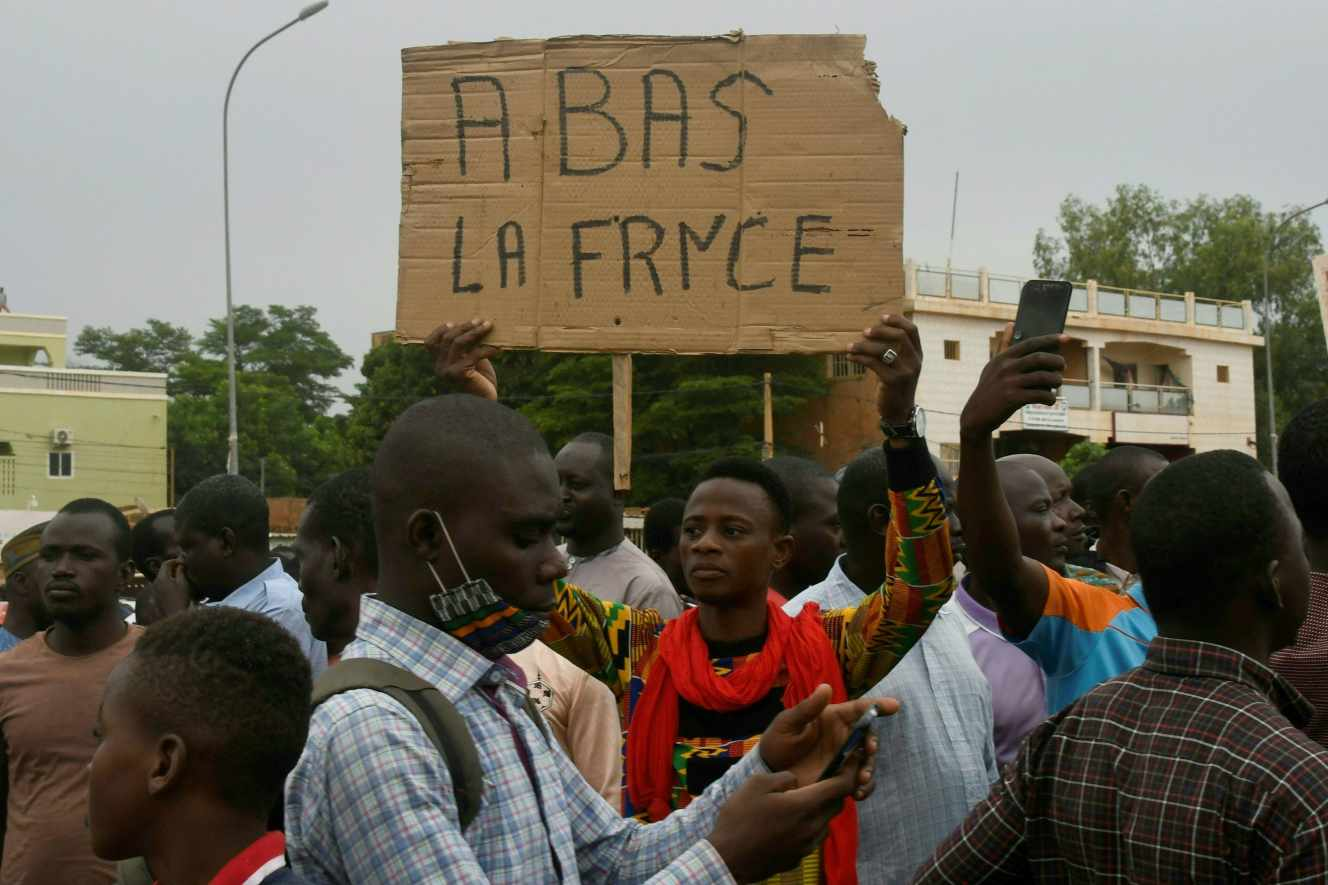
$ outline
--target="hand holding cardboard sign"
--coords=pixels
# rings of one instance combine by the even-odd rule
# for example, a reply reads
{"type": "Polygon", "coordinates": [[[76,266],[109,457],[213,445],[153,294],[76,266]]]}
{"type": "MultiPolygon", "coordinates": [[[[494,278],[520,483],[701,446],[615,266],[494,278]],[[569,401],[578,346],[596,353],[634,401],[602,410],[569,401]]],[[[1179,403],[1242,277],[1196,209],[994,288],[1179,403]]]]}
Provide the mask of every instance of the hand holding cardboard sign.
{"type": "Polygon", "coordinates": [[[500,352],[499,348],[483,343],[494,327],[490,321],[476,319],[458,324],[446,323],[436,328],[425,342],[434,359],[434,371],[439,380],[456,392],[463,392],[491,400],[498,399],[497,378],[491,359],[500,352]]]}
{"type": "Polygon", "coordinates": [[[903,315],[882,315],[876,325],[863,331],[862,337],[849,347],[848,359],[867,368],[878,376],[879,381],[877,398],[878,412],[887,424],[900,425],[910,421],[913,416],[915,395],[923,362],[923,354],[917,327],[903,315]]]}

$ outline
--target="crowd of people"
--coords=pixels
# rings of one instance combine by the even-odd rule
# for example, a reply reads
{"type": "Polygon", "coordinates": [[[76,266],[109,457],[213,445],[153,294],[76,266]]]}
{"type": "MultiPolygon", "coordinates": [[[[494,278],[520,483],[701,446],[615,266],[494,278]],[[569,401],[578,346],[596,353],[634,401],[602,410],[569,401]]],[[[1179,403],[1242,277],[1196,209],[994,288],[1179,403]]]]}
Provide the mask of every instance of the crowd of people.
{"type": "Polygon", "coordinates": [[[0,633],[1,883],[194,883],[619,882],[1310,882],[1328,878],[1328,399],[1297,414],[1280,437],[1280,478],[1243,453],[1216,450],[1171,462],[1150,448],[1120,445],[1071,479],[1054,461],[1030,454],[995,457],[993,435],[1024,405],[1054,403],[1065,366],[1058,335],[1023,341],[992,357],[962,413],[958,482],[928,450],[913,402],[924,359],[917,329],[907,317],[886,316],[849,348],[849,358],[877,375],[882,440],[833,474],[811,460],[720,458],[699,475],[688,498],[658,501],[647,513],[642,547],[626,536],[609,435],[583,433],[554,454],[527,418],[503,405],[485,321],[442,326],[429,341],[441,379],[455,391],[411,406],[388,427],[372,465],[333,477],[310,496],[289,550],[271,549],[266,499],[242,476],[214,476],[134,526],[109,502],[78,499],[2,547],[7,612],[0,633]],[[840,749],[873,709],[878,715],[864,744],[845,758],[840,749]],[[136,573],[145,581],[130,607],[121,600],[136,573]]]}

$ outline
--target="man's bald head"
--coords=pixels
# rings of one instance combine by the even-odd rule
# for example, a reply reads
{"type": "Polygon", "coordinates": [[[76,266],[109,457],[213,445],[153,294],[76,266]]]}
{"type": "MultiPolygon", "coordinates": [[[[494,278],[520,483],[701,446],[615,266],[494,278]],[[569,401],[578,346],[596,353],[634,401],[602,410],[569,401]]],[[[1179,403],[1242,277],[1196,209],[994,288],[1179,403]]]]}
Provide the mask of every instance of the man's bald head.
{"type": "Polygon", "coordinates": [[[549,454],[546,443],[528,419],[506,406],[471,395],[454,394],[424,400],[411,406],[393,422],[378,449],[373,466],[374,515],[381,532],[383,522],[421,508],[446,512],[453,507],[488,503],[482,492],[487,479],[504,470],[507,460],[549,454]]]}
{"type": "Polygon", "coordinates": [[[1093,480],[1090,487],[1092,496],[1091,507],[1103,522],[1122,517],[1126,525],[1134,503],[1150,480],[1164,469],[1169,463],[1166,457],[1154,450],[1139,446],[1118,446],[1109,450],[1107,454],[1093,465],[1093,480]]]}
{"type": "Polygon", "coordinates": [[[1008,502],[1012,494],[1021,495],[1032,491],[1045,490],[1045,482],[1033,468],[1016,460],[1012,460],[1012,455],[997,460],[996,464],[998,476],[1008,502]]]}
{"type": "Polygon", "coordinates": [[[1051,497],[1053,509],[1066,524],[1066,539],[1072,555],[1084,553],[1088,546],[1084,519],[1085,507],[1073,497],[1073,486],[1068,476],[1059,464],[1043,456],[1030,453],[1020,453],[1004,457],[999,461],[1029,468],[1043,480],[1051,497]]]}
{"type": "Polygon", "coordinates": [[[1030,453],[1019,453],[1006,456],[998,460],[1001,462],[1022,465],[1035,471],[1046,480],[1046,477],[1058,471],[1062,473],[1061,468],[1053,461],[1041,455],[1030,453]]]}
{"type": "Polygon", "coordinates": [[[1019,530],[1021,550],[1025,556],[1039,561],[1057,571],[1063,571],[1067,554],[1065,528],[1067,523],[1053,511],[1051,494],[1046,483],[1036,470],[1019,461],[1004,458],[997,461],[997,471],[1005,498],[1019,530]]]}
{"type": "Polygon", "coordinates": [[[557,473],[542,437],[525,417],[502,405],[470,395],[450,395],[423,401],[406,410],[391,426],[377,452],[373,468],[373,508],[379,559],[379,598],[418,619],[438,625],[427,598],[444,586],[451,589],[468,579],[482,579],[512,605],[532,612],[553,606],[552,581],[565,573],[563,561],[551,539],[559,504],[557,473]]]}

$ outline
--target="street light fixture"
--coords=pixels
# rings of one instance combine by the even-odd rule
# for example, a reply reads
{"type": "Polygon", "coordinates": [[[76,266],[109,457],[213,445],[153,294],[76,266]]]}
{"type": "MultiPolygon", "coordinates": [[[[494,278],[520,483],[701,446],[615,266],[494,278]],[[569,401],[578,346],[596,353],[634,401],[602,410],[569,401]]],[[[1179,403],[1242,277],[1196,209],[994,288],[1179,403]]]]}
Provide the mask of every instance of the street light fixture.
{"type": "Polygon", "coordinates": [[[1328,198],[1319,202],[1292,212],[1284,216],[1271,230],[1263,257],[1263,320],[1267,405],[1270,447],[1270,461],[1273,474],[1278,474],[1278,435],[1276,429],[1274,386],[1271,351],[1272,345],[1271,307],[1269,297],[1268,271],[1272,253],[1276,247],[1278,234],[1292,221],[1318,208],[1328,205],[1328,198]]]}
{"type": "Polygon", "coordinates": [[[234,83],[243,65],[258,48],[286,30],[320,12],[329,5],[328,0],[320,0],[302,8],[296,17],[257,42],[244,54],[232,73],[226,92],[223,110],[223,175],[226,308],[229,434],[228,444],[227,473],[234,475],[239,473],[237,405],[237,393],[232,284],[229,205],[229,179],[228,120],[229,104],[234,83]]]}

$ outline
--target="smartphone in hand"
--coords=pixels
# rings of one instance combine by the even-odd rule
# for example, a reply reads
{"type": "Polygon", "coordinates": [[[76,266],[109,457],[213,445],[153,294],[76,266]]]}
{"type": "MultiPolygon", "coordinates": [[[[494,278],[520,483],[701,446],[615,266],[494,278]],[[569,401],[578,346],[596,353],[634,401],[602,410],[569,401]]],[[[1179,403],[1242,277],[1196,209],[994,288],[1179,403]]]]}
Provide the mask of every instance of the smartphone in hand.
{"type": "Polygon", "coordinates": [[[855,723],[845,742],[836,753],[821,774],[817,781],[824,781],[834,777],[839,773],[849,756],[856,750],[864,745],[873,722],[880,714],[874,705],[866,711],[855,723]]]}
{"type": "Polygon", "coordinates": [[[1030,280],[1022,288],[1016,316],[1011,344],[1017,344],[1025,340],[1046,335],[1063,333],[1073,288],[1068,281],[1030,280]]]}

